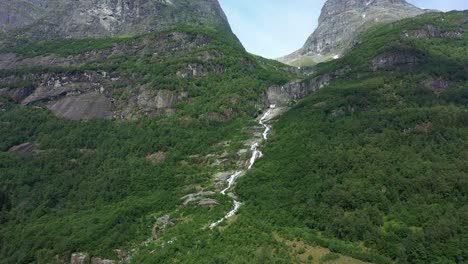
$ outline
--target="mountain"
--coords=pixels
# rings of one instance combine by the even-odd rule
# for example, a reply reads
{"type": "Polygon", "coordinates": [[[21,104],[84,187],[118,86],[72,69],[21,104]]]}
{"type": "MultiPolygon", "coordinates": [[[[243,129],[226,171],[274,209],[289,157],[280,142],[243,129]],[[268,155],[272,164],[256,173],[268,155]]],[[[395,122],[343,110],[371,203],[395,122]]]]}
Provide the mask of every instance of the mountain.
{"type": "Polygon", "coordinates": [[[297,51],[293,53],[278,59],[280,61],[287,64],[298,66],[305,66],[321,62],[343,56],[344,52],[353,46],[355,37],[366,30],[377,24],[394,21],[423,14],[425,11],[418,8],[408,3],[404,0],[328,0],[323,7],[319,19],[317,28],[307,40],[303,47],[297,51]]]}
{"type": "MultiPolygon", "coordinates": [[[[42,104],[58,116],[73,119],[90,118],[94,117],[136,119],[145,116],[173,114],[175,106],[193,100],[192,95],[200,96],[200,89],[194,87],[192,80],[197,77],[209,77],[227,74],[231,65],[239,65],[250,70],[254,70],[257,59],[248,55],[231,30],[223,11],[216,0],[140,1],[2,1],[6,15],[2,17],[5,39],[0,51],[0,69],[2,73],[0,94],[5,94],[18,104],[27,105],[42,104]],[[35,10],[29,16],[19,14],[35,10]]],[[[207,94],[202,100],[209,100],[212,94],[207,94]]],[[[210,109],[216,112],[222,109],[210,109]]]]}
{"type": "Polygon", "coordinates": [[[359,44],[339,59],[319,64],[310,76],[276,88],[282,92],[297,91],[297,97],[291,97],[285,105],[292,108],[271,122],[272,130],[267,142],[261,149],[263,156],[247,174],[238,179],[235,191],[237,199],[243,202],[238,214],[212,231],[203,229],[203,224],[195,225],[197,217],[187,220],[187,210],[174,215],[179,222],[162,234],[161,240],[133,257],[136,263],[154,262],[159,263],[352,263],[401,264],[432,263],[465,263],[468,255],[468,232],[466,228],[468,183],[466,158],[468,146],[468,22],[468,12],[432,13],[376,27],[358,36],[359,44]],[[329,82],[316,85],[327,76],[329,82]],[[174,241],[170,246],[164,241],[174,241]],[[307,90],[310,94],[304,98],[307,90]]]}
{"type": "Polygon", "coordinates": [[[126,35],[136,35],[149,32],[159,31],[181,23],[203,25],[230,31],[229,23],[217,0],[199,0],[195,1],[183,0],[115,0],[107,1],[101,0],[97,1],[87,0],[82,1],[68,0],[54,0],[50,1],[38,0],[0,0],[0,31],[7,32],[13,30],[16,37],[23,37],[33,39],[47,39],[53,37],[75,38],[88,37],[96,37],[126,35]]]}
{"type": "Polygon", "coordinates": [[[215,180],[214,174],[243,168],[251,152],[249,142],[259,130],[252,121],[269,103],[266,94],[269,87],[289,82],[294,77],[283,64],[248,54],[230,30],[217,1],[193,0],[153,1],[2,1],[1,15],[4,40],[0,55],[0,263],[115,263],[112,259],[127,259],[159,237],[159,232],[179,221],[172,217],[174,212],[190,210],[195,223],[208,222],[225,214],[231,205],[231,200],[219,194],[219,189],[223,189],[225,181],[215,180]],[[103,12],[111,17],[101,17],[103,12]]]}
{"type": "MultiPolygon", "coordinates": [[[[115,33],[102,29],[102,25],[77,24],[94,29],[71,38],[60,30],[67,21],[66,1],[14,1],[16,9],[31,7],[31,16],[14,18],[24,22],[4,26],[4,41],[0,49],[0,263],[108,264],[127,263],[370,263],[464,263],[467,255],[467,153],[468,131],[467,12],[433,13],[375,26],[356,37],[354,47],[338,59],[322,63],[306,71],[247,53],[235,36],[226,27],[200,22],[180,23],[139,31],[139,27],[115,33]],[[50,34],[42,36],[29,29],[42,27],[41,21],[49,21],[50,34]],[[47,8],[64,12],[47,14],[47,8]]],[[[170,19],[185,21],[190,8],[206,1],[164,1],[165,5],[180,3],[170,19]]],[[[213,11],[206,15],[222,18],[213,11]]],[[[16,17],[11,8],[8,17],[16,17]]]]}

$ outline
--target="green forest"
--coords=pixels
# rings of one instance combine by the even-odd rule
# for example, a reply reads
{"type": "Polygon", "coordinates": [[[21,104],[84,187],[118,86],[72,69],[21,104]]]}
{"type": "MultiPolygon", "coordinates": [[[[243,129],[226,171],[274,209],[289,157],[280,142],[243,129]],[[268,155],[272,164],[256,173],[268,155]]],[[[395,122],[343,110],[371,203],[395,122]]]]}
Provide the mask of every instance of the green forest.
{"type": "MultiPolygon", "coordinates": [[[[41,68],[0,71],[0,76],[25,75],[30,73],[90,71],[104,69],[138,77],[139,82],[162,85],[166,89],[182,88],[194,96],[190,102],[178,104],[174,115],[146,117],[132,121],[113,119],[67,120],[56,117],[40,104],[34,107],[18,105],[0,96],[0,263],[56,263],[76,252],[84,252],[107,259],[117,259],[116,248],[133,252],[131,263],[346,263],[346,256],[355,263],[449,264],[467,263],[468,257],[468,33],[446,38],[407,38],[401,33],[434,24],[444,33],[460,28],[468,30],[467,11],[442,14],[430,14],[374,28],[360,36],[358,45],[341,59],[317,65],[313,74],[307,77],[288,73],[285,65],[248,54],[234,39],[224,37],[220,32],[182,25],[172,30],[209,37],[210,44],[188,53],[173,53],[154,63],[146,56],[112,57],[75,68],[41,68]],[[218,219],[232,208],[232,200],[217,193],[212,195],[221,205],[209,208],[183,204],[181,197],[192,192],[189,186],[200,186],[207,190],[215,190],[212,174],[237,168],[231,162],[220,168],[212,166],[212,153],[236,153],[258,128],[253,120],[261,114],[254,104],[269,86],[299,79],[306,80],[330,74],[334,81],[300,101],[289,102],[290,110],[272,121],[273,133],[261,150],[264,155],[249,172],[238,180],[235,193],[243,204],[238,214],[213,230],[207,229],[207,224],[218,219]],[[208,68],[224,64],[225,73],[175,80],[172,76],[181,64],[194,61],[208,68]],[[377,57],[396,55],[414,56],[416,63],[401,63],[380,68],[374,65],[377,57]],[[23,157],[8,152],[9,148],[27,142],[35,142],[40,149],[35,157],[23,157]],[[170,214],[173,224],[148,243],[143,244],[153,233],[156,219],[170,214]],[[199,52],[224,53],[212,63],[196,59],[199,52]],[[222,119],[203,119],[202,114],[209,111],[223,115],[222,119]],[[315,248],[326,249],[328,253],[318,258],[308,252],[315,248]],[[151,159],[153,154],[158,154],[158,160],[151,159]]],[[[163,32],[134,37],[80,40],[55,40],[43,43],[32,43],[18,38],[16,45],[0,50],[30,57],[48,54],[64,56],[108,48],[116,43],[153,39],[163,32]]],[[[128,91],[123,89],[117,92],[126,101],[128,91]]]]}
{"type": "MultiPolygon", "coordinates": [[[[39,103],[32,107],[18,106],[5,97],[0,97],[0,166],[1,174],[0,197],[0,245],[0,263],[45,263],[59,256],[67,256],[76,252],[87,252],[94,256],[116,258],[114,249],[130,250],[151,236],[151,227],[157,218],[176,209],[180,205],[181,197],[189,193],[187,186],[199,185],[212,189],[211,175],[221,169],[208,166],[214,159],[208,155],[225,151],[235,152],[249,135],[243,128],[251,126],[257,111],[253,103],[268,86],[287,82],[291,78],[281,64],[251,55],[245,52],[236,39],[226,37],[225,33],[190,25],[181,25],[170,30],[135,37],[131,36],[100,39],[60,39],[38,42],[16,39],[14,45],[5,47],[1,52],[13,52],[24,58],[47,55],[67,56],[106,49],[118,44],[130,45],[144,41],[152,41],[173,32],[182,32],[195,38],[202,37],[209,39],[210,44],[190,52],[172,52],[159,58],[160,63],[153,63],[146,53],[133,56],[113,56],[74,67],[39,67],[0,71],[1,76],[27,76],[31,74],[72,74],[102,70],[138,79],[136,85],[158,83],[157,88],[182,89],[190,93],[193,103],[181,103],[175,106],[177,113],[171,116],[147,117],[134,121],[111,119],[97,119],[74,121],[57,118],[39,103]],[[223,75],[216,74],[175,80],[175,72],[186,62],[198,62],[208,69],[214,65],[223,65],[227,69],[223,75]],[[39,152],[35,157],[23,157],[7,152],[12,147],[27,142],[38,144],[39,152]],[[224,54],[214,61],[204,62],[196,58],[203,52],[224,54]],[[219,112],[222,118],[202,118],[202,113],[219,112]],[[150,156],[162,155],[164,161],[155,163],[150,156]],[[230,141],[230,147],[220,147],[218,143],[230,141]]],[[[220,217],[231,205],[226,197],[216,197],[225,201],[221,207],[202,212],[205,223],[220,217]]],[[[114,97],[125,102],[130,91],[117,85],[114,89],[114,97]]],[[[5,83],[4,87],[25,87],[24,80],[16,83],[5,83]]]]}
{"type": "MultiPolygon", "coordinates": [[[[332,72],[353,63],[356,58],[369,59],[356,63],[328,86],[296,104],[273,124],[273,135],[264,148],[264,156],[250,173],[239,180],[236,191],[245,203],[235,220],[215,231],[195,235],[168,230],[168,238],[177,236],[178,242],[161,249],[159,245],[150,247],[135,258],[135,262],[165,263],[303,263],[299,257],[307,250],[303,247],[291,249],[277,237],[329,249],[333,252],[371,263],[466,263],[468,256],[468,242],[467,227],[468,156],[468,101],[467,80],[468,50],[466,34],[452,39],[406,39],[400,35],[401,31],[416,29],[428,23],[444,21],[441,26],[448,30],[458,27],[467,14],[454,12],[448,14],[428,15],[416,20],[406,20],[378,28],[361,36],[362,43],[342,59],[320,65],[316,75],[332,72]],[[406,51],[421,57],[419,63],[375,71],[371,69],[371,59],[380,54],[369,46],[383,46],[386,53],[406,51]],[[444,78],[452,83],[449,89],[435,90],[427,87],[425,81],[432,78],[444,78]]],[[[307,258],[309,263],[322,263],[336,260],[340,255],[328,255],[322,259],[307,258]]]]}

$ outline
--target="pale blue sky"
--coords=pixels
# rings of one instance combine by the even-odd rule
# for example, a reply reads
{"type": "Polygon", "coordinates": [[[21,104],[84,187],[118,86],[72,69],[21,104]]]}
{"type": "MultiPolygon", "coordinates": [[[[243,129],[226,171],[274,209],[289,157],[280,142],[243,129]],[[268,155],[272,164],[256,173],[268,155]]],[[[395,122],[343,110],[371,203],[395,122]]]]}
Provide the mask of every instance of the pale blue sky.
{"type": "MultiPolygon", "coordinates": [[[[290,53],[300,48],[316,27],[321,8],[326,0],[219,0],[230,22],[232,28],[235,33],[249,52],[269,58],[276,58],[290,53]]],[[[409,0],[407,1],[421,8],[437,9],[443,11],[456,10],[463,10],[468,9],[468,0],[409,0]]]]}

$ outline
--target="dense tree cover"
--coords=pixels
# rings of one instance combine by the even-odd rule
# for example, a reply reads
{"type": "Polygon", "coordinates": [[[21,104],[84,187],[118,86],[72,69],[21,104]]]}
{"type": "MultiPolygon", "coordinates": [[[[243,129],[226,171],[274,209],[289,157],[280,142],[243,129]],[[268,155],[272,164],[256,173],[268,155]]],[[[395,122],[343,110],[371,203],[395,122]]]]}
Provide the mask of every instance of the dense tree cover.
{"type": "Polygon", "coordinates": [[[455,101],[464,94],[454,94],[448,105],[435,94],[421,98],[417,92],[420,88],[408,83],[400,89],[391,85],[380,91],[362,81],[352,83],[348,80],[319,92],[284,115],[275,126],[275,134],[265,151],[265,157],[251,174],[240,182],[238,192],[249,204],[256,217],[264,217],[276,226],[308,226],[303,232],[319,232],[323,236],[354,242],[362,242],[366,248],[402,263],[455,263],[466,260],[468,244],[466,230],[467,205],[466,194],[468,190],[466,154],[468,138],[468,112],[465,105],[456,105],[455,101]],[[396,102],[386,102],[385,94],[394,92],[406,94],[396,102]]]}
{"type": "MultiPolygon", "coordinates": [[[[11,106],[9,110],[0,113],[2,152],[11,146],[25,142],[35,142],[39,144],[41,152],[39,156],[34,158],[21,157],[5,152],[0,153],[2,218],[7,219],[2,225],[0,234],[2,263],[28,263],[34,261],[50,259],[57,254],[64,255],[81,250],[105,256],[119,247],[128,247],[149,237],[151,230],[148,226],[154,221],[153,216],[173,210],[185,192],[184,186],[203,183],[213,169],[193,161],[181,167],[181,161],[188,160],[190,155],[206,155],[213,151],[213,145],[222,141],[239,137],[242,133],[239,128],[246,125],[245,121],[235,120],[225,123],[193,120],[189,123],[171,119],[146,119],[133,123],[108,120],[68,121],[56,118],[44,110],[11,106]],[[166,157],[163,163],[155,164],[147,160],[147,155],[159,152],[165,153],[166,157]],[[8,213],[3,215],[5,209],[8,213]]],[[[222,215],[221,210],[215,217],[222,215]]]]}
{"type": "MultiPolygon", "coordinates": [[[[468,123],[466,66],[468,61],[466,33],[458,37],[441,39],[406,39],[399,33],[431,23],[447,30],[459,28],[467,12],[456,12],[447,14],[430,15],[414,20],[408,20],[382,27],[363,36],[362,44],[341,61],[333,62],[322,67],[342,67],[347,64],[359,63],[348,74],[300,103],[282,117],[275,125],[274,133],[265,150],[265,158],[258,163],[254,171],[240,181],[237,191],[248,204],[252,217],[264,219],[280,229],[288,226],[300,228],[293,236],[321,244],[321,236],[354,243],[397,263],[462,263],[468,259],[467,219],[468,165],[466,161],[468,145],[468,123]],[[358,58],[369,61],[380,52],[397,52],[396,43],[406,43],[413,54],[426,54],[419,64],[375,72],[369,71],[369,62],[353,62],[358,58]],[[447,89],[435,91],[425,85],[425,80],[439,78],[449,80],[451,84],[447,89]],[[368,48],[379,43],[382,49],[368,48]]],[[[362,259],[383,262],[387,260],[366,257],[362,259]]],[[[352,255],[358,255],[353,251],[347,252],[352,255]]],[[[337,248],[341,252],[348,250],[337,248]]]]}
{"type": "Polygon", "coordinates": [[[276,235],[292,240],[297,239],[312,245],[324,246],[336,252],[374,263],[465,263],[468,258],[467,218],[468,165],[466,161],[468,145],[468,99],[466,74],[466,34],[454,38],[440,39],[406,39],[399,33],[428,24],[450,23],[446,30],[459,27],[467,12],[456,13],[428,15],[415,20],[407,20],[379,28],[363,36],[362,44],[341,60],[319,65],[317,74],[332,73],[349,65],[348,72],[295,106],[276,121],[271,138],[264,149],[264,156],[248,174],[239,180],[235,191],[245,203],[234,220],[211,232],[195,231],[200,228],[187,228],[184,232],[184,224],[168,230],[166,236],[137,255],[134,262],[163,263],[296,263],[295,254],[276,239],[276,235]],[[387,53],[400,51],[394,44],[407,43],[409,54],[427,54],[417,64],[396,66],[385,70],[372,70],[372,60],[381,54],[368,46],[380,44],[387,53]],[[447,88],[433,89],[425,82],[432,79],[448,80],[450,84],[447,88]],[[162,247],[163,241],[178,238],[173,244],[162,247]]]}
{"type": "MultiPolygon", "coordinates": [[[[169,118],[148,118],[133,122],[110,120],[69,121],[53,117],[45,110],[6,105],[7,110],[0,112],[0,151],[25,142],[37,142],[42,152],[36,158],[23,158],[4,152],[0,152],[0,201],[3,205],[0,214],[0,263],[26,263],[51,260],[57,254],[63,256],[73,252],[86,251],[98,256],[112,258],[114,248],[139,248],[132,259],[134,263],[297,263],[295,253],[277,237],[326,247],[335,252],[373,263],[463,263],[468,257],[467,224],[468,214],[467,199],[468,111],[466,34],[448,39],[409,39],[401,36],[400,32],[433,23],[448,31],[463,24],[467,12],[454,12],[406,20],[373,30],[362,36],[361,44],[342,59],[319,65],[316,74],[345,72],[328,86],[299,103],[275,122],[274,131],[263,151],[265,155],[248,174],[239,180],[235,193],[244,204],[238,215],[214,230],[207,229],[208,224],[222,216],[232,206],[229,197],[213,195],[222,205],[209,209],[190,204],[182,207],[180,197],[188,193],[184,186],[201,185],[210,188],[215,169],[202,162],[189,162],[192,155],[205,155],[213,152],[216,144],[226,140],[234,140],[233,148],[246,138],[245,129],[256,110],[251,103],[269,84],[286,82],[290,77],[278,70],[282,66],[247,54],[237,45],[225,45],[236,40],[225,40],[212,35],[216,41],[202,49],[222,51],[226,55],[211,64],[193,59],[198,51],[166,58],[158,63],[151,63],[143,58],[112,58],[87,65],[86,69],[105,69],[113,59],[122,59],[123,63],[111,69],[147,77],[144,82],[157,82],[169,89],[182,86],[193,93],[196,103],[178,105],[178,114],[169,118]],[[168,78],[181,64],[195,60],[208,68],[218,64],[228,66],[225,73],[174,81],[168,78]],[[398,66],[385,70],[372,70],[372,59],[382,54],[402,51],[420,58],[417,64],[398,66]],[[169,212],[174,225],[158,235],[155,241],[145,246],[139,246],[150,235],[155,219],[169,212]],[[222,111],[232,107],[232,116],[223,122],[196,119],[201,113],[222,111]],[[146,155],[162,151],[166,154],[166,161],[157,165],[148,161],[146,155]],[[442,89],[430,89],[426,80],[447,80],[450,86],[442,89]]],[[[336,261],[337,254],[331,254],[323,259],[309,262],[336,261]]],[[[82,69],[37,69],[37,71],[73,71],[82,69]]]]}
{"type": "MultiPolygon", "coordinates": [[[[1,76],[25,76],[44,73],[72,74],[100,70],[115,72],[122,76],[132,76],[137,81],[122,89],[118,84],[114,87],[117,100],[125,100],[132,88],[142,84],[157,89],[176,89],[189,91],[192,101],[175,106],[178,112],[171,117],[145,118],[135,122],[112,120],[94,120],[70,121],[57,118],[44,109],[18,106],[1,97],[0,126],[0,239],[0,263],[25,263],[49,261],[57,255],[65,257],[74,252],[85,251],[95,256],[115,258],[115,248],[129,249],[137,247],[150,236],[155,219],[176,209],[182,202],[180,198],[189,192],[185,187],[197,185],[213,190],[211,175],[220,168],[213,168],[204,156],[220,151],[216,144],[231,140],[230,148],[237,152],[248,135],[243,129],[250,124],[257,111],[254,104],[267,87],[274,83],[284,83],[290,78],[285,71],[280,70],[284,65],[247,54],[233,36],[212,29],[181,25],[168,31],[137,36],[99,39],[61,39],[39,42],[16,40],[15,45],[4,48],[1,52],[12,52],[24,57],[54,54],[61,57],[110,48],[117,44],[135,41],[151,41],[168,32],[183,32],[195,36],[206,36],[211,39],[210,44],[190,52],[173,52],[155,59],[144,54],[133,56],[115,56],[86,63],[77,67],[36,67],[0,71],[1,76]],[[206,76],[181,79],[173,78],[184,63],[200,62],[208,71],[206,76]],[[11,147],[26,142],[38,143],[40,154],[36,157],[23,157],[7,152],[11,147]],[[205,63],[196,58],[204,51],[222,55],[213,61],[205,63]],[[201,114],[211,112],[223,114],[222,121],[199,118],[201,114]],[[164,161],[158,165],[146,158],[155,153],[164,153],[164,161]],[[208,70],[216,64],[226,69],[222,75],[208,70]]],[[[197,212],[205,223],[221,217],[231,206],[229,199],[219,196],[222,206],[212,209],[194,207],[191,211],[197,212]]],[[[3,87],[16,88],[31,86],[33,82],[5,83],[3,87]]]]}

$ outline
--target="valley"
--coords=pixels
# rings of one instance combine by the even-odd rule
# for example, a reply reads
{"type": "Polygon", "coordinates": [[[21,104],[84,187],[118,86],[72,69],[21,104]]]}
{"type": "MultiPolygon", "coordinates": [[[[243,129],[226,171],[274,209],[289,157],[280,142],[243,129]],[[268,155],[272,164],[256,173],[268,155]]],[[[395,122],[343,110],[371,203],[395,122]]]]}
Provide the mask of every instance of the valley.
{"type": "Polygon", "coordinates": [[[0,22],[0,263],[114,264],[121,263],[434,263],[465,263],[468,258],[467,222],[468,158],[468,11],[425,12],[402,1],[373,1],[363,7],[363,1],[328,0],[321,18],[322,24],[304,48],[306,61],[317,52],[328,58],[311,67],[295,67],[248,53],[234,34],[218,2],[213,0],[129,1],[108,1],[94,9],[90,1],[21,1],[7,2],[0,0],[1,14],[13,9],[32,14],[26,18],[15,16],[0,22]],[[385,22],[360,27],[346,21],[363,10],[369,20],[387,14],[385,22]],[[349,25],[346,36],[337,31],[332,39],[317,40],[328,35],[330,21],[349,25]]]}

